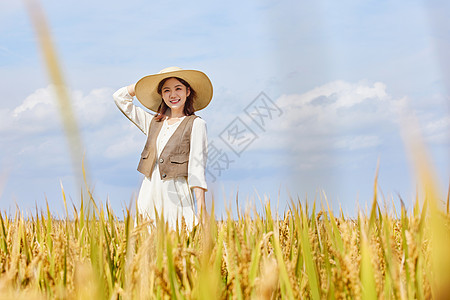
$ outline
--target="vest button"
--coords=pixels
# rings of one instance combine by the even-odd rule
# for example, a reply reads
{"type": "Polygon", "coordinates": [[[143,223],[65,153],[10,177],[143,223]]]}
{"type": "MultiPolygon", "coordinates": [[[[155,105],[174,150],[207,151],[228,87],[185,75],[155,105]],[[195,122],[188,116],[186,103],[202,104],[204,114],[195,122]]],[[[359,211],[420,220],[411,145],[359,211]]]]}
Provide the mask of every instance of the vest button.
{"type": "Polygon", "coordinates": [[[164,159],[162,158],[160,158],[159,162],[162,163],[164,162],[164,159]]]}
{"type": "Polygon", "coordinates": [[[163,179],[164,178],[168,175],[164,173],[165,174],[162,174],[163,179]]]}

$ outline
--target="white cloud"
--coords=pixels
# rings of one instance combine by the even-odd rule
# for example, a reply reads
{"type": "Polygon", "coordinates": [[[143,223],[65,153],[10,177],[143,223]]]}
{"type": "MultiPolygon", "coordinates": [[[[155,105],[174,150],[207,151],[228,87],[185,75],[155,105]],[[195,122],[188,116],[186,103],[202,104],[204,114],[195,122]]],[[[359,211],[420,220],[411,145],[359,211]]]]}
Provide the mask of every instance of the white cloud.
{"type": "MultiPolygon", "coordinates": [[[[67,148],[67,140],[61,129],[61,121],[52,85],[38,89],[30,95],[14,108],[0,110],[0,130],[2,134],[0,156],[16,162],[17,171],[31,174],[37,170],[52,170],[57,176],[70,171],[72,166],[70,160],[70,153],[67,148]]],[[[79,91],[69,91],[73,105],[72,109],[76,117],[89,161],[103,165],[110,163],[112,159],[124,158],[134,154],[145,144],[145,136],[119,112],[112,98],[113,90],[108,88],[99,88],[86,93],[79,91]]]]}
{"type": "Polygon", "coordinates": [[[392,114],[394,106],[398,105],[398,101],[391,99],[385,92],[386,86],[381,83],[375,83],[371,85],[364,82],[353,84],[341,81],[336,81],[324,85],[304,94],[298,95],[286,95],[279,98],[277,103],[286,114],[283,119],[283,124],[286,128],[291,127],[298,128],[297,125],[303,130],[318,132],[328,132],[337,126],[341,126],[350,125],[351,127],[364,125],[369,122],[376,122],[392,114]]]}
{"type": "Polygon", "coordinates": [[[448,115],[436,120],[430,120],[424,127],[424,133],[426,137],[427,141],[436,144],[449,144],[450,134],[450,117],[448,115]]]}
{"type": "MultiPolygon", "coordinates": [[[[264,132],[260,130],[256,133],[260,136],[248,149],[251,155],[247,155],[245,160],[239,160],[239,169],[250,169],[258,164],[257,160],[266,159],[263,166],[267,167],[271,166],[284,167],[294,170],[316,170],[325,168],[342,167],[351,164],[357,164],[368,159],[374,159],[392,147],[392,140],[401,142],[399,130],[401,115],[405,114],[406,108],[410,101],[407,97],[395,98],[388,94],[387,87],[384,83],[363,81],[352,83],[341,81],[334,81],[311,90],[302,94],[295,94],[283,95],[276,100],[276,104],[283,112],[281,116],[268,122],[264,132]],[[272,160],[265,154],[270,151],[272,160]]],[[[446,119],[438,119],[438,113],[431,111],[427,111],[428,116],[424,120],[429,120],[424,131],[427,138],[443,141],[447,137],[448,125],[446,119]]],[[[400,144],[393,147],[403,149],[400,144]]]]}
{"type": "Polygon", "coordinates": [[[42,88],[37,90],[32,94],[26,98],[22,104],[13,110],[12,115],[15,119],[25,114],[30,111],[32,111],[32,115],[40,117],[40,118],[49,116],[49,111],[54,111],[53,103],[55,103],[54,95],[54,91],[52,86],[48,86],[47,88],[42,88]]]}
{"type": "MultiPolygon", "coordinates": [[[[43,132],[59,125],[59,119],[61,115],[58,108],[58,104],[53,86],[50,85],[45,88],[41,88],[37,90],[25,99],[22,104],[13,109],[9,117],[11,122],[16,123],[18,129],[26,130],[31,129],[34,133],[38,127],[43,132]]],[[[76,115],[80,127],[84,128],[99,125],[107,119],[113,112],[115,106],[111,105],[112,101],[112,96],[113,90],[106,88],[95,89],[86,94],[80,91],[69,91],[70,96],[72,103],[72,112],[76,115]]]]}
{"type": "MultiPolygon", "coordinates": [[[[348,164],[350,158],[356,162],[372,157],[376,157],[394,147],[402,149],[401,144],[392,145],[393,141],[401,143],[400,130],[402,116],[406,115],[412,101],[407,97],[395,98],[387,92],[388,86],[381,82],[362,81],[354,83],[343,81],[334,81],[315,88],[302,94],[289,94],[280,96],[275,102],[282,111],[281,115],[267,121],[264,131],[251,122],[244,112],[234,105],[232,110],[229,106],[225,112],[221,109],[211,109],[206,115],[211,122],[207,124],[215,130],[209,130],[210,142],[214,141],[216,146],[228,152],[229,156],[237,161],[232,165],[232,169],[249,170],[257,168],[284,167],[305,170],[348,164]],[[236,156],[219,137],[220,132],[237,116],[241,117],[259,136],[244,152],[245,159],[236,156]]],[[[440,118],[439,112],[431,110],[427,107],[419,107],[421,123],[426,124],[423,128],[424,135],[428,140],[441,143],[447,141],[449,129],[448,117],[440,118]]],[[[235,95],[229,95],[231,102],[235,95]]]]}
{"type": "Polygon", "coordinates": [[[275,102],[282,112],[280,116],[273,114],[273,120],[266,119],[266,124],[263,130],[255,125],[241,109],[233,109],[237,114],[230,115],[218,110],[214,110],[207,114],[208,118],[212,116],[215,135],[210,136],[210,141],[214,141],[216,147],[222,147],[235,162],[230,166],[234,169],[247,170],[277,168],[312,170],[341,163],[339,157],[343,154],[358,153],[352,156],[355,160],[364,158],[367,152],[377,151],[391,134],[397,134],[397,113],[403,109],[407,98],[393,99],[386,91],[386,84],[379,82],[372,83],[365,81],[351,83],[343,81],[334,81],[301,94],[281,95],[275,102]],[[241,155],[246,158],[238,157],[218,138],[219,133],[238,115],[259,136],[241,155]],[[217,127],[220,123],[222,128],[217,127]]]}
{"type": "Polygon", "coordinates": [[[379,146],[383,141],[382,137],[388,127],[391,131],[395,126],[397,112],[403,105],[405,99],[394,99],[387,94],[386,85],[380,82],[370,83],[363,81],[356,83],[350,83],[343,81],[335,81],[318,87],[303,94],[283,95],[275,101],[283,112],[282,116],[270,122],[267,132],[260,135],[265,142],[254,143],[260,148],[272,148],[278,146],[280,150],[287,146],[294,152],[298,151],[305,153],[333,151],[337,149],[347,151],[351,151],[379,146]]]}
{"type": "Polygon", "coordinates": [[[369,148],[377,146],[381,144],[381,138],[377,136],[352,136],[348,137],[344,137],[337,140],[335,144],[334,144],[336,148],[340,149],[357,150],[367,148],[369,148]]]}
{"type": "Polygon", "coordinates": [[[95,126],[100,125],[104,122],[116,112],[117,108],[113,103],[112,98],[112,94],[114,90],[107,88],[93,89],[89,94],[85,95],[79,91],[73,93],[74,105],[74,109],[79,119],[80,124],[83,126],[95,126]]]}
{"type": "Polygon", "coordinates": [[[118,138],[113,144],[107,145],[107,149],[106,147],[104,156],[109,159],[119,159],[132,154],[139,150],[143,149],[144,144],[143,143],[142,133],[138,132],[139,131],[133,129],[134,132],[123,136],[118,138]]]}

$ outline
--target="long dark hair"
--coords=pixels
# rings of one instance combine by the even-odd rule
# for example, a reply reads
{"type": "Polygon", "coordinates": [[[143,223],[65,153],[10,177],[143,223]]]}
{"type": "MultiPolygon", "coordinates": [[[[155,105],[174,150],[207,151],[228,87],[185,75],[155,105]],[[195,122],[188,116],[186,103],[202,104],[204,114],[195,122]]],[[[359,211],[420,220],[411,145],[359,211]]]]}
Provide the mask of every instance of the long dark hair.
{"type": "Polygon", "coordinates": [[[162,88],[164,84],[167,80],[171,78],[175,78],[176,79],[186,87],[186,90],[190,89],[190,93],[186,100],[184,107],[183,113],[187,116],[191,115],[195,115],[195,111],[193,105],[194,100],[196,96],[196,93],[192,88],[187,81],[178,77],[170,77],[162,80],[159,84],[157,90],[158,94],[161,95],[161,103],[159,107],[155,116],[156,121],[160,121],[166,116],[166,112],[169,108],[166,104],[162,98],[162,88]]]}

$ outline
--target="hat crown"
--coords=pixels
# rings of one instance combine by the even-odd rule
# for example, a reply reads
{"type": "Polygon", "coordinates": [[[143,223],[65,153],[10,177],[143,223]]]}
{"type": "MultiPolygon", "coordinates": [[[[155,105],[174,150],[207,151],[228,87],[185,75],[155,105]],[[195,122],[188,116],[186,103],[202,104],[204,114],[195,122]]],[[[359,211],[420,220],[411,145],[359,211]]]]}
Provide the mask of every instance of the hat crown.
{"type": "Polygon", "coordinates": [[[175,66],[171,66],[173,67],[168,67],[163,69],[158,73],[161,74],[170,72],[184,70],[180,68],[175,66]]]}

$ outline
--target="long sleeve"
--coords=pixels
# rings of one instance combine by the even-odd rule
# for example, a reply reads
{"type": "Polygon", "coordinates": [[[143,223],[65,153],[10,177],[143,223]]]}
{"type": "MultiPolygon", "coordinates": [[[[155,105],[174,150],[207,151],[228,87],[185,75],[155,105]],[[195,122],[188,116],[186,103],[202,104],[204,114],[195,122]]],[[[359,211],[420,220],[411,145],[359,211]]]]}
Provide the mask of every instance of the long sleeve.
{"type": "Polygon", "coordinates": [[[192,128],[188,169],[188,184],[191,189],[194,187],[200,187],[207,190],[207,185],[205,175],[206,162],[207,162],[208,149],[207,132],[206,123],[203,119],[199,118],[195,118],[192,128]]]}
{"type": "Polygon", "coordinates": [[[127,87],[122,87],[113,94],[114,100],[117,106],[127,118],[133,122],[143,133],[147,135],[151,120],[153,115],[147,112],[141,108],[133,104],[133,98],[128,92],[127,87]]]}

